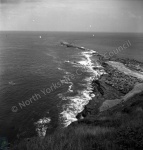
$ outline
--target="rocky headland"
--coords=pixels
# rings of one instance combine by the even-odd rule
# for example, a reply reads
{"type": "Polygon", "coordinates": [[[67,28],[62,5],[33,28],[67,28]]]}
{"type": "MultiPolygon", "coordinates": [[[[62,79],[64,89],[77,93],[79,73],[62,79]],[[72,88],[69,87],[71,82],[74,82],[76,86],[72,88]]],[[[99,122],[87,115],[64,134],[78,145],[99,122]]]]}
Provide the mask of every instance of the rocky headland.
{"type": "MultiPolygon", "coordinates": [[[[142,111],[143,110],[143,106],[137,104],[143,104],[143,63],[135,60],[132,60],[128,58],[123,58],[111,57],[107,59],[102,55],[98,53],[93,53],[93,57],[92,59],[93,63],[95,58],[96,59],[96,63],[98,62],[101,66],[100,68],[95,66],[93,69],[100,71],[105,70],[106,74],[101,75],[98,79],[96,78],[92,81],[93,93],[95,96],[85,107],[83,111],[77,115],[78,121],[72,123],[71,125],[77,125],[82,123],[86,124],[92,124],[96,125],[100,122],[102,125],[102,121],[105,122],[107,116],[108,119],[112,117],[113,112],[115,112],[115,110],[117,115],[118,115],[128,109],[134,111],[138,110],[142,111]]],[[[67,43],[68,42],[61,42],[62,45],[83,50],[88,50],[86,48],[67,43]]]]}
{"type": "MultiPolygon", "coordinates": [[[[99,75],[94,78],[91,83],[93,89],[91,94],[95,95],[84,108],[85,109],[76,116],[78,120],[72,123],[67,127],[63,129],[55,131],[53,135],[46,135],[45,138],[34,137],[28,140],[29,141],[25,140],[19,143],[14,145],[13,150],[30,150],[44,150],[48,149],[59,150],[96,150],[137,150],[135,149],[142,150],[143,148],[143,84],[143,63],[138,61],[126,58],[122,58],[112,57],[107,59],[102,55],[96,52],[93,52],[92,62],[95,64],[93,68],[99,75]]],[[[61,42],[61,45],[70,48],[74,48],[86,51],[91,50],[66,42],[61,42]]],[[[43,124],[42,127],[43,130],[43,124]]]]}

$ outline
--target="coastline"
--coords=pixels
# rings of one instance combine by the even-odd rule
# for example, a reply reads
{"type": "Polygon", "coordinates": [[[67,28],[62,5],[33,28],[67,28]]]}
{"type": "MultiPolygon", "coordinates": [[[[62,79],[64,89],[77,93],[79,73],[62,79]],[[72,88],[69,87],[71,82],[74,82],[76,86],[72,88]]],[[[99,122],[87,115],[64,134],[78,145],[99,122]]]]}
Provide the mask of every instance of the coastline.
{"type": "MultiPolygon", "coordinates": [[[[87,142],[87,147],[93,146],[97,148],[109,147],[109,149],[119,149],[126,148],[126,146],[131,147],[142,147],[138,143],[142,143],[142,133],[143,129],[142,126],[143,122],[142,118],[143,112],[143,82],[142,78],[138,78],[131,74],[126,74],[126,67],[132,71],[137,73],[142,74],[143,67],[143,63],[135,60],[116,58],[105,59],[104,57],[95,51],[84,48],[84,52],[82,48],[82,52],[87,53],[87,50],[92,56],[89,60],[91,64],[83,64],[88,66],[94,72],[92,78],[91,76],[90,84],[92,91],[86,94],[91,94],[89,100],[85,98],[81,97],[83,103],[80,103],[79,107],[84,109],[78,113],[76,111],[76,119],[71,122],[66,128],[61,129],[57,129],[53,134],[49,135],[45,135],[45,137],[33,137],[25,139],[21,141],[17,141],[13,146],[12,144],[12,149],[18,148],[22,149],[26,146],[32,148],[38,144],[39,144],[39,148],[45,146],[49,148],[49,146],[53,147],[56,141],[60,141],[60,144],[64,142],[64,144],[70,143],[74,140],[73,145],[75,145],[75,140],[77,142],[79,138],[85,147],[85,142],[87,142]],[[109,63],[110,61],[121,63],[125,66],[121,69],[118,69],[118,66],[115,66],[109,63]],[[91,144],[87,139],[93,140],[91,144]],[[134,143],[131,146],[130,143],[134,143]],[[137,138],[137,140],[134,139],[137,138]]],[[[41,130],[45,126],[42,123],[41,130]]],[[[74,44],[74,48],[77,48],[74,44]]],[[[70,47],[71,46],[73,48],[71,43],[70,47]]]]}
{"type": "Polygon", "coordinates": [[[84,79],[85,83],[84,85],[84,89],[80,91],[78,91],[78,93],[76,96],[72,97],[67,97],[69,101],[69,103],[66,108],[61,114],[63,119],[64,119],[64,126],[67,127],[73,122],[74,122],[78,121],[77,117],[76,117],[79,113],[83,111],[85,106],[95,97],[95,94],[93,94],[93,89],[92,82],[95,78],[98,79],[104,74],[106,74],[106,73],[103,68],[97,60],[95,65],[92,59],[93,54],[94,55],[98,55],[98,53],[94,50],[85,48],[85,47],[78,46],[71,44],[67,42],[61,42],[61,45],[64,46],[69,47],[67,48],[72,48],[81,50],[80,56],[81,55],[83,59],[75,63],[67,61],[70,63],[76,65],[74,66],[82,69],[80,70],[84,70],[79,72],[83,72],[85,71],[85,72],[90,74],[90,76],[84,79]],[[97,69],[94,68],[96,67],[97,69]]]}
{"type": "MultiPolygon", "coordinates": [[[[102,55],[97,52],[94,51],[92,54],[93,57],[91,61],[92,61],[94,67],[93,68],[97,73],[96,75],[95,73],[95,78],[91,81],[92,89],[93,89],[92,94],[96,96],[92,98],[86,106],[85,104],[83,111],[79,113],[76,117],[77,121],[71,123],[71,125],[75,125],[82,122],[89,122],[95,120],[97,121],[96,118],[101,115],[108,111],[111,111],[112,109],[116,109],[132,101],[136,95],[139,96],[143,91],[142,84],[143,86],[143,63],[136,60],[134,60],[127,58],[122,59],[124,58],[111,57],[107,59],[102,55]],[[139,91],[135,93],[137,85],[141,86],[139,91]],[[96,59],[96,62],[93,61],[96,59]]],[[[68,42],[61,42],[61,45],[66,46],[69,48],[74,48],[82,50],[86,52],[87,51],[91,51],[90,49],[86,49],[86,48],[67,43],[68,42]]]]}

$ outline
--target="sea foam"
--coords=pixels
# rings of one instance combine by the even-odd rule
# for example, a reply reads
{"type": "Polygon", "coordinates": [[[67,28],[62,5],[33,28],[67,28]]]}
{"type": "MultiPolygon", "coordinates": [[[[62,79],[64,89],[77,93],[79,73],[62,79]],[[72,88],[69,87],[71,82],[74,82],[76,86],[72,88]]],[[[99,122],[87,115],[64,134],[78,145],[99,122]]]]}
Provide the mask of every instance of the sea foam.
{"type": "Polygon", "coordinates": [[[50,120],[52,119],[45,117],[41,119],[40,119],[36,122],[34,123],[36,127],[36,131],[37,131],[39,137],[45,137],[47,128],[48,128],[48,124],[52,121],[50,120]]]}
{"type": "Polygon", "coordinates": [[[77,121],[77,117],[76,119],[77,114],[83,111],[85,105],[87,105],[92,98],[95,97],[95,94],[92,93],[93,89],[91,84],[94,79],[98,79],[101,75],[106,73],[101,65],[98,62],[94,63],[93,63],[91,58],[93,53],[96,53],[96,51],[87,49],[87,51],[81,52],[81,54],[83,57],[83,59],[77,63],[80,64],[77,66],[82,67],[88,72],[90,72],[91,76],[84,79],[84,80],[86,83],[86,88],[84,90],[80,91],[77,92],[79,93],[75,96],[71,97],[66,97],[66,100],[68,100],[68,103],[64,105],[64,108],[62,112],[61,113],[61,117],[63,121],[63,123],[65,127],[71,124],[72,122],[77,121]],[[93,69],[94,67],[99,68],[101,69],[93,69]]]}

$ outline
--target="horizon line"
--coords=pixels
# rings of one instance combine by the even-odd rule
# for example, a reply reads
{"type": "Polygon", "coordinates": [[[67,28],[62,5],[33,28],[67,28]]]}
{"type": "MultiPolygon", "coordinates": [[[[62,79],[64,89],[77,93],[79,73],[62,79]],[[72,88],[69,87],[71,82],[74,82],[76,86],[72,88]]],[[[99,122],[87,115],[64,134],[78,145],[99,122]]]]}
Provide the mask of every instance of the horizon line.
{"type": "Polygon", "coordinates": [[[119,32],[103,31],[52,31],[38,30],[39,31],[35,30],[0,30],[0,32],[69,32],[76,33],[74,32],[83,33],[143,33],[143,32],[121,32],[123,31],[119,32]]]}

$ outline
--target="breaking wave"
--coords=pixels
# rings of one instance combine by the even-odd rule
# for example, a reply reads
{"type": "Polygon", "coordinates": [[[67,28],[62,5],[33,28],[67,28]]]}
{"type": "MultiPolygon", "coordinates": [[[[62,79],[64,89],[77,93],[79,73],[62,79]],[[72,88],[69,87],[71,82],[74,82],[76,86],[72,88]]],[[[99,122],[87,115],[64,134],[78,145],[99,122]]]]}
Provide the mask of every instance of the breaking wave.
{"type": "MultiPolygon", "coordinates": [[[[73,122],[77,120],[76,115],[77,117],[77,114],[83,111],[85,105],[87,105],[92,98],[96,96],[92,93],[93,89],[91,83],[95,78],[98,79],[101,75],[105,73],[104,70],[101,70],[102,67],[98,62],[94,63],[92,61],[92,55],[96,53],[96,51],[87,49],[87,51],[81,52],[82,60],[77,62],[78,63],[73,62],[75,63],[69,61],[65,61],[66,63],[70,63],[74,65],[77,64],[77,65],[75,66],[85,68],[83,69],[90,73],[90,77],[86,77],[84,80],[84,87],[86,87],[82,90],[77,92],[79,93],[74,96],[69,96],[65,97],[64,94],[59,94],[61,99],[68,101],[67,103],[63,105],[63,110],[60,114],[63,121],[63,123],[65,127],[69,125],[73,122]],[[93,69],[94,67],[99,68],[101,69],[93,69]]],[[[72,83],[69,87],[68,91],[72,91],[73,92],[71,89],[73,85],[72,83]]]]}

